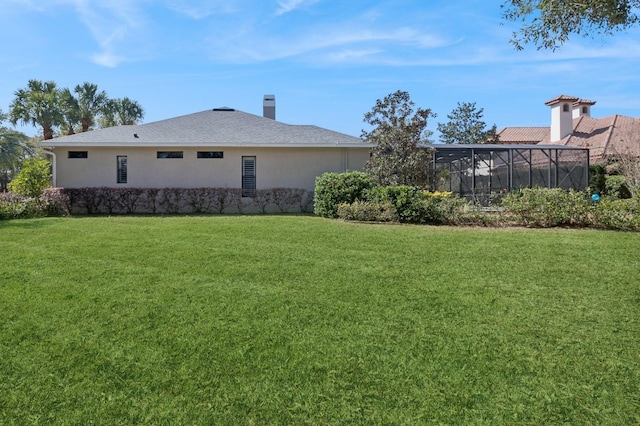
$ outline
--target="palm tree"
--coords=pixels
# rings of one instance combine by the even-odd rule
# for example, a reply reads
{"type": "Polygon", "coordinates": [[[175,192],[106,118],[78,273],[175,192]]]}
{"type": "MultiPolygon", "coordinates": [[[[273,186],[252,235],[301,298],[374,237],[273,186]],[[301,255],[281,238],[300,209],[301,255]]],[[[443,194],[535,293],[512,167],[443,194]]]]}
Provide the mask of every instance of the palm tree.
{"type": "Polygon", "coordinates": [[[61,91],[61,101],[60,105],[62,110],[63,122],[61,125],[61,132],[70,135],[75,134],[75,129],[81,122],[81,112],[79,102],[67,87],[61,91]]]}
{"type": "Polygon", "coordinates": [[[137,102],[126,97],[122,99],[112,99],[107,101],[103,110],[103,116],[100,121],[101,123],[101,127],[109,127],[121,125],[135,125],[143,119],[144,115],[143,107],[137,102]]]}
{"type": "Polygon", "coordinates": [[[61,91],[56,87],[56,83],[52,81],[44,82],[37,80],[29,80],[28,85],[26,89],[20,89],[15,92],[15,98],[10,106],[10,111],[9,115],[11,123],[15,126],[19,121],[23,124],[29,124],[42,127],[43,135],[44,139],[53,139],[54,128],[64,124],[63,109],[61,108],[62,98],[61,91]]]}
{"type": "Polygon", "coordinates": [[[108,100],[107,95],[105,91],[98,91],[98,85],[86,82],[85,82],[81,85],[77,85],[74,89],[74,91],[77,95],[77,102],[79,110],[82,127],[82,132],[88,131],[95,123],[97,117],[101,115],[108,100]]]}
{"type": "MultiPolygon", "coordinates": [[[[0,193],[7,190],[7,185],[19,170],[23,160],[27,157],[33,155],[34,149],[30,142],[29,137],[20,132],[15,131],[0,125],[0,193]]],[[[8,117],[1,110],[0,109],[0,124],[8,117]]]]}

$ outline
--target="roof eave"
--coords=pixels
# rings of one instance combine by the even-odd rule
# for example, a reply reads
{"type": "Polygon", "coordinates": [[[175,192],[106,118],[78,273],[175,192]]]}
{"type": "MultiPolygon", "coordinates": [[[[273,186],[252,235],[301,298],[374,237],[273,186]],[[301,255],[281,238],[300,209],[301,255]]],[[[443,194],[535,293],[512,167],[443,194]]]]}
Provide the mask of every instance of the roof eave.
{"type": "Polygon", "coordinates": [[[77,148],[91,148],[114,147],[141,148],[165,148],[169,147],[190,148],[244,148],[248,147],[265,148],[371,148],[375,146],[374,144],[364,143],[243,143],[234,143],[230,144],[218,143],[196,143],[192,144],[176,143],[169,142],[160,144],[156,143],[139,143],[133,144],[129,142],[81,143],[83,142],[65,143],[60,143],[52,142],[46,143],[44,141],[39,144],[44,148],[68,147],[77,148]]]}

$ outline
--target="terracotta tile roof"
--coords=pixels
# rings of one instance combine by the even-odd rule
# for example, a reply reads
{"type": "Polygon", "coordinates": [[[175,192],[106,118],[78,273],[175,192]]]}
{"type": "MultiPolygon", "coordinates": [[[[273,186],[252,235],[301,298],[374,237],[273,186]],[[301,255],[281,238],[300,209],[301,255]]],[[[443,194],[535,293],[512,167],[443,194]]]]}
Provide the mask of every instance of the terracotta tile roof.
{"type": "Polygon", "coordinates": [[[615,115],[603,118],[594,118],[585,116],[573,119],[574,132],[560,141],[550,143],[550,129],[546,127],[507,127],[498,132],[500,144],[528,144],[550,145],[550,144],[571,146],[590,149],[590,162],[604,162],[617,154],[624,153],[640,157],[640,118],[635,118],[619,115],[615,115]]]}
{"type": "Polygon", "coordinates": [[[580,100],[579,98],[567,95],[560,95],[544,103],[548,106],[556,104],[563,101],[567,101],[572,103],[576,102],[580,100]]]}
{"type": "Polygon", "coordinates": [[[574,132],[560,142],[565,145],[589,148],[591,161],[596,162],[600,162],[621,153],[630,154],[636,156],[640,156],[640,118],[635,118],[619,115],[614,115],[607,117],[598,119],[589,117],[583,117],[574,120],[574,132]]]}
{"type": "Polygon", "coordinates": [[[596,104],[596,101],[589,100],[585,99],[580,99],[576,101],[575,101],[573,105],[575,106],[578,105],[591,105],[591,106],[596,104]]]}
{"type": "Polygon", "coordinates": [[[499,140],[501,144],[536,144],[543,140],[546,136],[547,140],[550,130],[548,127],[508,127],[498,131],[499,140]]]}

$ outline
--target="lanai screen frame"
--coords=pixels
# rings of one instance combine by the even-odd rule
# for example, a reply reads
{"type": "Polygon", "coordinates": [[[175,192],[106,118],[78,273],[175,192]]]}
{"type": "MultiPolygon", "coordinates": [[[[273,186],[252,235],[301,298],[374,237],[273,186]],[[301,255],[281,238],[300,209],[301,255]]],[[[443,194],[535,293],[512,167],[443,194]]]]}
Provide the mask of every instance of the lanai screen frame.
{"type": "Polygon", "coordinates": [[[432,156],[434,175],[433,190],[449,191],[471,199],[475,202],[485,204],[509,191],[522,188],[541,187],[583,190],[589,186],[589,149],[560,145],[538,145],[520,144],[516,145],[486,144],[452,145],[434,144],[425,146],[434,150],[432,156]]]}

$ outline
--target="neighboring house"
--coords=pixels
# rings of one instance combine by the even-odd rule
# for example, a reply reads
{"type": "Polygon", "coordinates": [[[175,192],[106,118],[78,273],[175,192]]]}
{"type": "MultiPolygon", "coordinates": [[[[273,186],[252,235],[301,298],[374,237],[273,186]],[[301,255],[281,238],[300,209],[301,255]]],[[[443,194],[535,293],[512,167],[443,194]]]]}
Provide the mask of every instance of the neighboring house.
{"type": "Polygon", "coordinates": [[[561,95],[544,103],[551,108],[551,123],[549,127],[507,127],[498,132],[500,144],[520,144],[563,145],[589,149],[590,163],[605,163],[618,154],[629,154],[640,157],[640,118],[634,118],[615,114],[604,118],[591,118],[591,107],[597,102],[564,95],[561,95]]]}
{"type": "Polygon", "coordinates": [[[141,125],[113,127],[42,141],[40,145],[53,160],[54,186],[68,188],[94,187],[171,188],[221,187],[242,188],[245,195],[250,195],[253,189],[297,188],[313,191],[316,177],[325,172],[339,172],[362,169],[372,146],[355,137],[311,125],[290,125],[275,120],[275,96],[266,95],[263,106],[264,116],[258,116],[226,107],[219,108],[141,125]]]}

